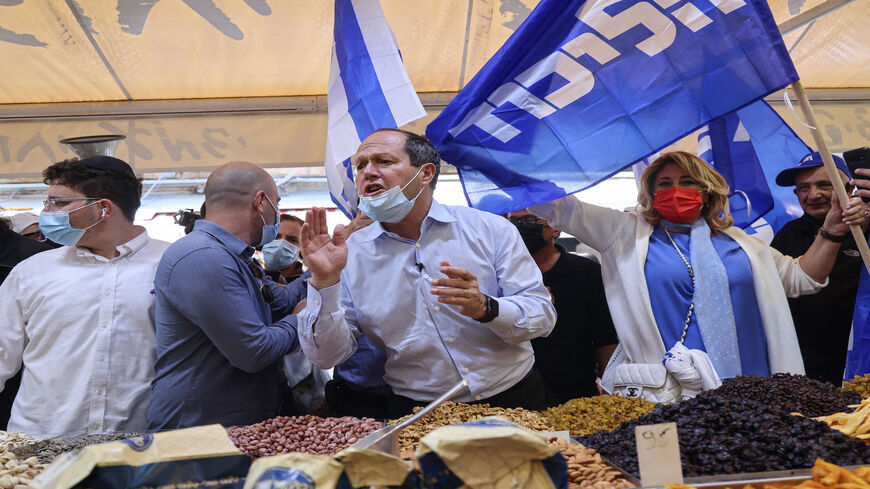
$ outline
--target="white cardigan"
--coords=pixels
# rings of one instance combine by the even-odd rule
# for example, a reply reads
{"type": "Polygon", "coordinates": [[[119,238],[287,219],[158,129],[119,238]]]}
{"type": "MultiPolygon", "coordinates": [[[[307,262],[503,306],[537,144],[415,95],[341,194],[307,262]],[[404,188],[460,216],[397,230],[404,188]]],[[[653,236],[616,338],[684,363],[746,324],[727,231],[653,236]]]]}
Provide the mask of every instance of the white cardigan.
{"type": "MultiPolygon", "coordinates": [[[[552,227],[568,232],[601,253],[602,275],[608,304],[620,342],[632,363],[660,363],[667,349],[663,342],[654,318],[644,272],[650,237],[654,229],[642,216],[632,212],[624,212],[584,203],[571,196],[552,202],[531,206],[530,211],[547,220],[552,227]]],[[[828,284],[817,283],[800,268],[797,258],[785,256],[758,239],[749,236],[739,228],[729,227],[721,232],[735,241],[748,256],[767,343],[769,368],[772,373],[786,372],[803,375],[804,368],[787,298],[816,292],[828,284]]]]}

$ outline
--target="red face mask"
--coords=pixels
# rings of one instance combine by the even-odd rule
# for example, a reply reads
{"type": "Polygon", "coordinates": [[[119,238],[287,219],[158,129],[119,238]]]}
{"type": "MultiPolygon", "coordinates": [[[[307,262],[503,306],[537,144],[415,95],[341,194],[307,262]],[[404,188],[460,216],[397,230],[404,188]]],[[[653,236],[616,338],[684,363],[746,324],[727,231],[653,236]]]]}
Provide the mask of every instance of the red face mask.
{"type": "Polygon", "coordinates": [[[694,188],[686,188],[676,186],[660,190],[656,193],[653,208],[665,219],[672,222],[682,224],[687,223],[698,214],[702,207],[703,203],[700,191],[694,188]]]}

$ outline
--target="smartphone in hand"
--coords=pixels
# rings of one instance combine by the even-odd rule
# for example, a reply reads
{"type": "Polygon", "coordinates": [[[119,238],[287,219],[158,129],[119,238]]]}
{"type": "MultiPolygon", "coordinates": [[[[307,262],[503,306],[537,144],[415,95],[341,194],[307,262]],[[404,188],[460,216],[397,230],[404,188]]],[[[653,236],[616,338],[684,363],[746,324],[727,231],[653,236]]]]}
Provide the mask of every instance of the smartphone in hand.
{"type": "MultiPolygon", "coordinates": [[[[845,161],[853,178],[866,179],[870,179],[869,177],[856,174],[855,171],[860,168],[866,169],[870,169],[870,148],[864,147],[847,151],[843,153],[843,158],[845,161]]],[[[870,198],[865,197],[861,199],[866,203],[870,202],[870,198]]]]}

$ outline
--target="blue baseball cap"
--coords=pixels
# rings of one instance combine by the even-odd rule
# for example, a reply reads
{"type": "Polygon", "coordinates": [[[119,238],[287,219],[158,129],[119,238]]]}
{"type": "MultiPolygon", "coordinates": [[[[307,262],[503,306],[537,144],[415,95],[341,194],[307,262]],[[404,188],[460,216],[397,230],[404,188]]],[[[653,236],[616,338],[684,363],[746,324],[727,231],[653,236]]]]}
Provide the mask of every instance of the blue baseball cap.
{"type": "MultiPolygon", "coordinates": [[[[799,163],[795,167],[784,170],[778,174],[775,181],[779,186],[788,187],[795,185],[795,176],[797,172],[816,167],[823,166],[823,162],[819,152],[812,152],[803,157],[799,163]]],[[[842,171],[851,179],[851,174],[843,158],[836,155],[832,155],[836,167],[842,171]]]]}

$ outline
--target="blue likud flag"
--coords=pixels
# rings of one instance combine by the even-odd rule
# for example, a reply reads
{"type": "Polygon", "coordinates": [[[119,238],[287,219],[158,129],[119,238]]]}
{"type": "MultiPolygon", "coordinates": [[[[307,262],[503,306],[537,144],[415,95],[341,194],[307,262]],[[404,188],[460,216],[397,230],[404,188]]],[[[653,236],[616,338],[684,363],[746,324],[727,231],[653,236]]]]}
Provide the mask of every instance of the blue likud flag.
{"type": "Polygon", "coordinates": [[[378,0],[335,0],[334,35],[328,90],[328,130],[324,165],[331,197],[335,204],[351,219],[356,213],[358,198],[354,184],[350,159],[363,139],[378,128],[396,128],[425,115],[425,111],[406,73],[396,41],[384,15],[378,0]]]}
{"type": "Polygon", "coordinates": [[[870,276],[863,266],[861,269],[851,333],[844,374],[844,380],[850,380],[857,376],[862,376],[870,372],[870,276]]]}
{"type": "Polygon", "coordinates": [[[765,0],[658,0],[654,2],[631,0],[542,0],[524,23],[427,128],[427,134],[445,160],[457,167],[470,205],[494,212],[505,212],[580,191],[696,130],[712,119],[738,109],[799,79],[765,0]]]}
{"type": "Polygon", "coordinates": [[[781,187],[775,184],[775,178],[782,170],[793,167],[811,150],[766,102],[759,100],[743,108],[712,120],[706,129],[699,132],[698,155],[712,165],[726,180],[731,191],[730,200],[731,212],[735,225],[769,243],[785,223],[803,214],[792,187],[781,187]]]}

